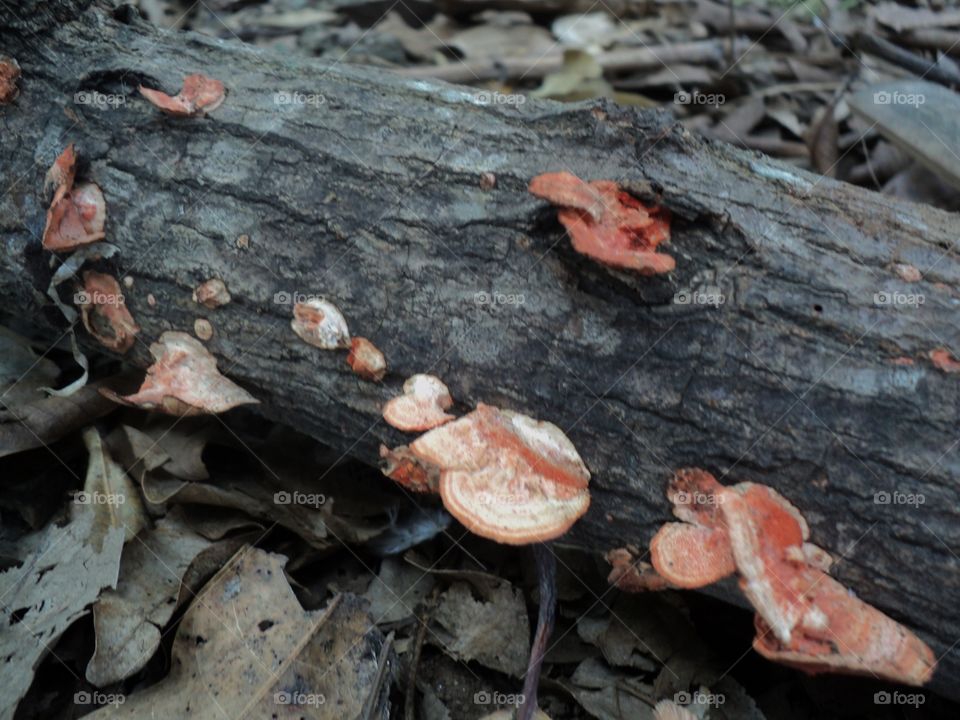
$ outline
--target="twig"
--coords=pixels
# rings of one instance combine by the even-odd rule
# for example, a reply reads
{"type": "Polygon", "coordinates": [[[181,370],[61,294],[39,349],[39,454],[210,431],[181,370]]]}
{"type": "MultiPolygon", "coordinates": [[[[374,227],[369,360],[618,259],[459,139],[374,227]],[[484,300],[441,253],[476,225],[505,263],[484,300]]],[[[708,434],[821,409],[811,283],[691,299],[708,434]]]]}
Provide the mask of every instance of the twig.
{"type": "Polygon", "coordinates": [[[862,51],[873,54],[926,79],[948,87],[952,89],[960,85],[960,74],[950,71],[947,67],[939,65],[879,37],[865,33],[861,33],[856,36],[856,46],[862,51]]]}

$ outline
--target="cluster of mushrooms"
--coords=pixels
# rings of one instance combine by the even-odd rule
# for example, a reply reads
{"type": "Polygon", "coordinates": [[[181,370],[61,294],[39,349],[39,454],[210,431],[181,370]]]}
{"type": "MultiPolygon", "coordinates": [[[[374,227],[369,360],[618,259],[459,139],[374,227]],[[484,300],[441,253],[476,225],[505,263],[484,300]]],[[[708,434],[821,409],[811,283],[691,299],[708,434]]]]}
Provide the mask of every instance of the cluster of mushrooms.
{"type": "MultiPolygon", "coordinates": [[[[755,649],[766,657],[811,671],[866,672],[895,681],[920,684],[930,679],[935,663],[931,650],[906,628],[859,600],[826,573],[830,556],[808,542],[808,528],[800,512],[771,488],[747,483],[724,488],[705,470],[679,471],[667,490],[680,523],[668,523],[651,542],[652,568],[628,548],[611,552],[611,582],[630,591],[701,587],[734,574],[757,613],[755,649]],[[689,502],[690,497],[714,500],[689,502]]],[[[383,420],[401,431],[422,434],[405,446],[380,448],[384,474],[411,491],[439,494],[445,508],[471,532],[500,543],[533,546],[539,578],[540,612],[517,718],[529,720],[537,710],[536,693],[542,661],[555,617],[555,558],[545,543],[562,535],[588,510],[590,473],[572,443],[556,425],[482,403],[459,418],[449,412],[454,403],[446,384],[434,376],[418,373],[403,383],[403,393],[383,405],[383,420]]],[[[530,192],[555,204],[575,250],[608,267],[647,275],[671,272],[676,260],[657,249],[670,238],[670,217],[666,208],[646,205],[612,181],[585,182],[568,172],[537,175],[529,185],[530,192]]],[[[222,411],[258,400],[218,372],[216,360],[198,339],[182,331],[166,331],[150,349],[155,359],[137,393],[124,396],[102,389],[115,402],[181,416],[222,411]]],[[[92,182],[76,182],[76,153],[70,144],[47,173],[47,190],[53,189],[42,245],[53,252],[69,252],[105,238],[106,205],[100,188],[92,182]]],[[[384,354],[364,337],[351,337],[345,318],[333,302],[319,298],[294,304],[291,328],[304,342],[327,351],[348,350],[346,361],[359,378],[380,383],[388,371],[384,354]]],[[[119,297],[119,282],[107,274],[85,271],[81,307],[85,328],[107,348],[122,353],[130,349],[140,329],[119,297]]],[[[163,112],[178,117],[200,117],[223,103],[226,90],[218,80],[191,74],[176,97],[141,86],[140,93],[163,112]]],[[[193,300],[211,310],[231,301],[226,285],[216,277],[195,288],[193,300]]],[[[198,318],[194,332],[201,341],[212,337],[211,323],[198,318]]],[[[16,80],[20,68],[5,60],[0,77],[16,80]]],[[[6,98],[16,91],[0,87],[6,98]]]]}

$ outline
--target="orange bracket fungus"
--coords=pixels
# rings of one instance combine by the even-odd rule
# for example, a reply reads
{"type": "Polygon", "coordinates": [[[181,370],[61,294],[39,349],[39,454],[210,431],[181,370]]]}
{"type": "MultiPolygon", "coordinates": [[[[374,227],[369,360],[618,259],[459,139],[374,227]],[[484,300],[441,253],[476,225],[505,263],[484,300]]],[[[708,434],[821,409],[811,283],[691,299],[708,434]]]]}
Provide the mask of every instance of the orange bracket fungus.
{"type": "Polygon", "coordinates": [[[320,299],[311,299],[305,302],[299,302],[295,304],[293,310],[294,318],[291,322],[291,327],[298,336],[307,343],[321,349],[330,350],[345,348],[349,347],[351,338],[345,319],[337,307],[328,301],[320,299]]]}
{"type": "Polygon", "coordinates": [[[529,720],[537,708],[536,694],[542,662],[555,620],[556,604],[556,570],[554,553],[543,543],[564,534],[589,507],[589,472],[570,440],[556,425],[480,403],[474,411],[461,418],[430,430],[408,446],[391,451],[382,447],[381,454],[387,462],[384,473],[408,487],[420,490],[433,488],[439,472],[439,491],[445,508],[470,531],[500,543],[516,545],[534,544],[533,549],[538,576],[540,596],[538,622],[517,715],[518,720],[529,720]]]}
{"type": "Polygon", "coordinates": [[[646,206],[612,181],[585,182],[569,172],[544,173],[532,179],[528,188],[531,193],[560,207],[558,218],[569,233],[573,247],[576,251],[610,267],[635,271],[645,275],[668,273],[676,267],[672,256],[657,252],[658,245],[670,239],[670,216],[666,208],[646,206]]]}
{"type": "Polygon", "coordinates": [[[960,372],[960,364],[946,348],[938,348],[929,352],[929,356],[934,366],[939,370],[946,373],[955,373],[960,372]]]}
{"type": "Polygon", "coordinates": [[[403,431],[410,432],[430,430],[455,419],[444,411],[451,407],[453,401],[448,389],[444,383],[432,375],[415,374],[403,383],[403,395],[391,399],[384,406],[382,414],[385,421],[391,426],[403,431]]]}
{"type": "Polygon", "coordinates": [[[905,627],[859,599],[826,572],[832,560],[825,551],[808,542],[809,529],[799,510],[772,488],[747,482],[724,488],[709,472],[696,469],[679,470],[668,486],[668,495],[674,506],[674,514],[685,522],[665,524],[650,543],[653,566],[668,584],[691,588],[704,586],[735,572],[741,589],[756,611],[754,648],[765,657],[811,673],[832,672],[873,676],[894,682],[921,686],[929,680],[937,663],[930,648],[905,627]]]}
{"type": "Polygon", "coordinates": [[[186,333],[178,331],[167,331],[162,334],[158,342],[151,345],[150,350],[156,361],[147,371],[147,375],[138,392],[132,395],[121,397],[109,390],[101,389],[102,393],[114,401],[174,415],[183,416],[223,412],[239,405],[259,402],[243,389],[221,375],[217,368],[216,359],[200,342],[186,333]]]}
{"type": "Polygon", "coordinates": [[[53,197],[47,213],[42,242],[44,249],[60,252],[72,250],[80,246],[103,239],[106,214],[105,200],[100,188],[92,183],[81,183],[74,186],[76,159],[74,147],[71,143],[57,159],[46,175],[45,186],[55,188],[53,197]]]}
{"type": "Polygon", "coordinates": [[[347,357],[347,362],[355,374],[365,379],[375,382],[381,381],[385,375],[387,367],[384,355],[371,341],[362,337],[356,337],[351,340],[350,351],[347,357]]]}
{"type": "Polygon", "coordinates": [[[231,297],[224,282],[217,278],[213,278],[204,282],[195,289],[193,293],[193,300],[198,303],[209,309],[214,309],[230,303],[231,297]]]}
{"type": "Polygon", "coordinates": [[[214,110],[221,105],[225,97],[225,89],[223,83],[218,80],[199,74],[193,74],[184,78],[182,90],[175,96],[170,96],[161,91],[139,86],[139,93],[152,104],[168,115],[180,117],[188,117],[201,116],[214,110]]]}
{"type": "Polygon", "coordinates": [[[134,344],[136,335],[140,330],[126,307],[118,282],[112,276],[92,271],[86,271],[83,276],[84,284],[83,291],[76,296],[81,310],[83,323],[88,332],[107,348],[122,353],[127,352],[134,344]]]}
{"type": "Polygon", "coordinates": [[[7,56],[0,55],[0,105],[7,104],[13,101],[17,97],[19,92],[17,87],[16,82],[20,75],[20,67],[16,60],[7,56]]]}

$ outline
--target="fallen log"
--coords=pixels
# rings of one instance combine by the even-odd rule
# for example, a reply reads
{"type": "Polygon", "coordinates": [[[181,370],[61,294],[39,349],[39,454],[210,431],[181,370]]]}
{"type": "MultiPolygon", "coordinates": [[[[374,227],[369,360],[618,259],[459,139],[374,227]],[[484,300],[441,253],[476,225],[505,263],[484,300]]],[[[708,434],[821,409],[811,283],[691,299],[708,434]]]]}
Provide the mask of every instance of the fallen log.
{"type": "Polygon", "coordinates": [[[570,436],[592,473],[592,508],[564,540],[599,553],[629,542],[644,546],[668,514],[664,485],[676,467],[706,467],[727,483],[750,479],[773,486],[803,511],[815,542],[839,559],[832,573],[862,598],[914,629],[942,657],[933,688],[960,698],[960,619],[954,601],[960,592],[960,454],[956,432],[960,377],[929,354],[939,348],[959,353],[957,217],[811,175],[759,155],[691,136],[663,113],[641,112],[600,101],[571,105],[491,101],[490,94],[351,66],[280,57],[245,45],[188,34],[158,32],[124,8],[115,13],[74,0],[0,4],[0,46],[21,65],[20,97],[0,110],[0,163],[6,191],[0,199],[0,320],[58,338],[66,323],[44,294],[52,272],[40,242],[45,220],[44,172],[69,141],[77,143],[81,176],[100,185],[107,200],[107,238],[120,252],[97,267],[133,281],[125,301],[142,330],[128,359],[142,367],[151,362],[146,346],[166,329],[191,329],[199,316],[209,320],[221,369],[260,399],[259,411],[373,465],[381,442],[394,446],[412,439],[383,424],[379,407],[415,372],[441,376],[464,411],[483,401],[554,422],[570,436]],[[566,169],[584,178],[616,180],[639,195],[659,198],[673,213],[673,274],[643,278],[608,270],[574,253],[551,207],[526,192],[533,175],[566,169]],[[309,347],[290,330],[291,299],[315,294],[335,300],[355,334],[370,338],[386,355],[389,371],[382,385],[352,375],[343,354],[309,347]],[[227,100],[206,119],[163,116],[136,93],[138,83],[174,94],[194,71],[222,80],[227,100]],[[213,277],[224,279],[233,301],[211,311],[190,299],[193,288],[213,277]]]}

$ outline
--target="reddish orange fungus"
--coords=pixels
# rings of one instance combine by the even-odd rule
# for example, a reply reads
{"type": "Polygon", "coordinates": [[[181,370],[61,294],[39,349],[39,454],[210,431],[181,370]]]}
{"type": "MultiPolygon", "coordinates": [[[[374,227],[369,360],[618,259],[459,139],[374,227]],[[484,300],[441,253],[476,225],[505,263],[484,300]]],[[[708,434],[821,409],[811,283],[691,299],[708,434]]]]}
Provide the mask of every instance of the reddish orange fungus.
{"type": "Polygon", "coordinates": [[[930,352],[929,356],[934,366],[941,371],[948,373],[955,373],[960,372],[960,364],[946,348],[939,348],[930,352]]]}
{"type": "Polygon", "coordinates": [[[45,181],[46,188],[54,187],[54,195],[48,210],[42,242],[44,248],[53,251],[70,251],[77,247],[103,239],[106,214],[105,200],[99,187],[92,183],[81,183],[74,186],[76,158],[72,143],[61,154],[48,171],[45,181]]]}
{"type": "Polygon", "coordinates": [[[381,444],[380,449],[381,465],[382,473],[407,489],[416,492],[439,492],[439,472],[436,467],[423,462],[412,453],[407,446],[400,446],[392,450],[381,444]]]}
{"type": "Polygon", "coordinates": [[[110,391],[100,390],[108,397],[121,403],[181,416],[223,412],[239,405],[259,402],[244,390],[220,374],[214,356],[197,340],[186,333],[177,331],[167,331],[150,348],[156,362],[147,369],[147,375],[138,392],[124,398],[110,391]]]}
{"type": "Polygon", "coordinates": [[[13,101],[17,97],[19,92],[16,83],[20,75],[20,67],[16,60],[7,56],[0,55],[0,105],[7,104],[13,101]]]}
{"type": "Polygon", "coordinates": [[[557,426],[480,403],[477,409],[460,419],[428,432],[409,445],[410,449],[421,462],[440,470],[440,494],[446,509],[472,532],[505,544],[525,544],[552,539],[562,535],[589,507],[589,474],[574,446],[557,426]]]}
{"type": "Polygon", "coordinates": [[[92,271],[88,271],[83,274],[84,286],[83,291],[76,296],[81,310],[83,323],[88,332],[107,348],[122,353],[127,352],[134,344],[136,335],[140,330],[126,307],[125,300],[118,283],[112,276],[92,271]]]}
{"type": "Polygon", "coordinates": [[[393,398],[386,403],[382,413],[386,422],[397,429],[408,432],[413,432],[429,430],[452,420],[455,417],[444,412],[454,403],[448,389],[437,377],[424,374],[418,374],[410,377],[403,385],[403,395],[393,398]]]}
{"type": "Polygon", "coordinates": [[[346,360],[354,373],[363,378],[375,382],[382,381],[387,369],[384,354],[368,339],[361,337],[355,337],[351,340],[350,351],[346,360]]]}
{"type": "Polygon", "coordinates": [[[223,101],[225,97],[225,89],[223,83],[218,80],[199,74],[193,74],[184,78],[182,90],[175,96],[170,96],[161,91],[139,86],[139,90],[142,96],[165,113],[175,116],[184,117],[200,116],[215,110],[223,101]]]}
{"type": "Polygon", "coordinates": [[[832,559],[826,552],[808,542],[809,529],[799,510],[768,486],[746,482],[730,487],[721,486],[708,472],[689,468],[678,472],[668,487],[668,496],[675,505],[674,514],[686,522],[666,524],[651,542],[652,563],[660,575],[673,584],[692,588],[735,571],[738,575],[740,587],[757,611],[755,649],[764,656],[811,673],[826,672],[871,675],[895,682],[921,685],[931,678],[936,661],[930,648],[905,627],[857,598],[825,572],[832,559]]]}
{"type": "Polygon", "coordinates": [[[206,281],[197,287],[193,294],[193,300],[199,304],[210,309],[214,309],[230,303],[231,297],[224,282],[218,278],[213,278],[206,281]]]}
{"type": "Polygon", "coordinates": [[[670,216],[666,209],[659,207],[649,208],[612,181],[586,182],[567,172],[539,174],[529,185],[530,192],[559,206],[558,218],[568,232],[575,250],[611,267],[636,271],[642,274],[656,274],[669,272],[675,268],[675,261],[671,256],[657,252],[658,246],[670,239],[670,216]]]}

